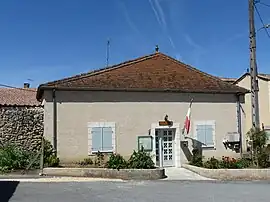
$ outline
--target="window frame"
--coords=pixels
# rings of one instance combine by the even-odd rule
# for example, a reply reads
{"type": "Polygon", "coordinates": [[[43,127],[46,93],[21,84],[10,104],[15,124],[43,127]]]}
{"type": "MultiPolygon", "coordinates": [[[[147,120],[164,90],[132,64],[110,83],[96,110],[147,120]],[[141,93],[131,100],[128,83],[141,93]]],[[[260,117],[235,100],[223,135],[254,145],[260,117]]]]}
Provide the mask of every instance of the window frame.
{"type": "Polygon", "coordinates": [[[99,152],[104,153],[114,153],[115,151],[116,146],[115,127],[115,122],[89,122],[88,125],[88,155],[90,155],[95,154],[99,152]],[[92,128],[108,128],[109,126],[112,130],[112,150],[104,150],[100,151],[92,150],[92,128]]]}
{"type": "Polygon", "coordinates": [[[270,128],[267,128],[263,130],[267,133],[268,139],[267,141],[269,142],[270,140],[270,128]]]}
{"type": "Polygon", "coordinates": [[[193,131],[194,135],[193,134],[194,139],[198,140],[197,139],[197,126],[200,125],[211,125],[213,128],[213,132],[212,136],[213,144],[209,145],[202,145],[202,148],[209,149],[216,149],[216,121],[214,120],[208,120],[204,121],[194,121],[193,131]]]}
{"type": "Polygon", "coordinates": [[[144,135],[146,136],[138,136],[137,139],[137,146],[138,152],[141,148],[140,147],[140,139],[150,139],[150,147],[152,148],[144,148],[144,151],[148,152],[152,152],[153,150],[153,137],[148,135],[149,136],[144,135]]]}
{"type": "Polygon", "coordinates": [[[267,134],[268,139],[267,142],[269,145],[270,141],[270,126],[269,125],[265,125],[264,128],[264,130],[267,134]]]}

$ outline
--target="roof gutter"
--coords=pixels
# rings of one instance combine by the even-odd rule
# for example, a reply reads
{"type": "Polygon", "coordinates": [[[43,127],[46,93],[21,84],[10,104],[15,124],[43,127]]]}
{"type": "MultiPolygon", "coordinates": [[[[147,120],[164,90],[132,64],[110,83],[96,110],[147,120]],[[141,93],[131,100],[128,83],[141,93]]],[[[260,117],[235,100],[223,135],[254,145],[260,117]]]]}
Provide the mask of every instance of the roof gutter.
{"type": "Polygon", "coordinates": [[[46,90],[51,90],[56,89],[54,90],[69,91],[105,91],[124,92],[164,92],[183,93],[199,93],[210,94],[208,93],[215,94],[232,94],[243,95],[250,92],[249,90],[243,88],[243,91],[216,91],[210,91],[212,90],[204,91],[189,90],[173,89],[145,89],[133,88],[135,89],[127,88],[102,88],[82,87],[61,87],[49,86],[45,86],[41,85],[38,89],[36,98],[40,101],[43,95],[45,89],[46,90]]]}
{"type": "Polygon", "coordinates": [[[239,138],[240,154],[242,158],[243,148],[243,143],[242,145],[243,140],[242,135],[243,137],[242,130],[242,112],[241,99],[240,95],[236,95],[237,101],[237,129],[239,134],[239,138]]]}

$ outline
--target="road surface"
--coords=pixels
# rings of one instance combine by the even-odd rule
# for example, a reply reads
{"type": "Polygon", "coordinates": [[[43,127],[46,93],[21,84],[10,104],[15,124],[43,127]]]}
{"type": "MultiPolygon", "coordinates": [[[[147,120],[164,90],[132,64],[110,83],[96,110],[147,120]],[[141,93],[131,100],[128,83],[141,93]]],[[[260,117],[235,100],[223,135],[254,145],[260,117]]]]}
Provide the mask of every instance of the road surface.
{"type": "Polygon", "coordinates": [[[90,182],[7,182],[0,181],[1,197],[1,202],[86,202],[150,202],[168,202],[172,201],[195,202],[263,202],[269,202],[270,198],[270,183],[266,182],[229,182],[207,181],[131,181],[123,182],[119,181],[109,182],[104,181],[90,182]]]}

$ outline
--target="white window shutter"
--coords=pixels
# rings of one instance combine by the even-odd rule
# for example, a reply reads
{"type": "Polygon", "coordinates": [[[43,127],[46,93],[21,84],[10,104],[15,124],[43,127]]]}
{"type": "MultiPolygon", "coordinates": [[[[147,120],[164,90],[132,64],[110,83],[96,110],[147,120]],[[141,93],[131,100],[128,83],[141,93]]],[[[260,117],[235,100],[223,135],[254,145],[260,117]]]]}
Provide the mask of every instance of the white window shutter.
{"type": "Polygon", "coordinates": [[[195,121],[194,124],[194,140],[195,138],[198,142],[198,144],[202,143],[202,147],[215,147],[216,144],[215,143],[216,138],[215,135],[215,121],[210,120],[208,121],[195,121]]]}
{"type": "Polygon", "coordinates": [[[116,128],[115,126],[115,122],[88,122],[88,155],[90,155],[99,151],[102,152],[115,152],[116,148],[116,141],[115,132],[116,128]]]}
{"type": "Polygon", "coordinates": [[[197,134],[198,126],[203,125],[205,125],[205,121],[194,121],[194,133],[193,131],[194,136],[193,134],[194,139],[197,139],[197,134]]]}
{"type": "Polygon", "coordinates": [[[194,121],[194,130],[193,135],[194,133],[194,139],[197,140],[196,145],[196,146],[200,147],[205,145],[202,145],[205,143],[204,132],[203,128],[205,124],[205,122],[203,121],[194,121]]]}
{"type": "Polygon", "coordinates": [[[94,152],[102,151],[102,128],[100,127],[93,127],[91,131],[92,137],[91,151],[94,152]]]}
{"type": "Polygon", "coordinates": [[[207,126],[208,125],[211,125],[212,127],[212,137],[213,145],[212,145],[215,149],[216,145],[216,121],[212,120],[210,120],[206,121],[207,126]]]}
{"type": "Polygon", "coordinates": [[[113,143],[112,138],[113,140],[112,136],[113,134],[112,127],[103,127],[102,130],[102,151],[107,152],[113,151],[113,143]]]}

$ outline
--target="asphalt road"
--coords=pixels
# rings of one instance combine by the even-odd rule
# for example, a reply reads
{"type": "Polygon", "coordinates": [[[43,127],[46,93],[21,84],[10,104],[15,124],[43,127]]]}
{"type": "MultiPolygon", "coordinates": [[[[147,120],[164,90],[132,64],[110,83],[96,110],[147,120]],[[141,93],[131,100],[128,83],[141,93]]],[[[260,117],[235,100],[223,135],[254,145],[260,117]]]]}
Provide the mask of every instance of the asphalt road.
{"type": "Polygon", "coordinates": [[[127,182],[72,182],[52,183],[6,182],[0,182],[0,191],[1,189],[0,202],[85,202],[162,202],[178,201],[189,202],[261,202],[269,202],[270,198],[270,183],[266,182],[235,182],[193,181],[131,181],[127,182]]]}

